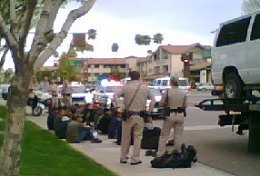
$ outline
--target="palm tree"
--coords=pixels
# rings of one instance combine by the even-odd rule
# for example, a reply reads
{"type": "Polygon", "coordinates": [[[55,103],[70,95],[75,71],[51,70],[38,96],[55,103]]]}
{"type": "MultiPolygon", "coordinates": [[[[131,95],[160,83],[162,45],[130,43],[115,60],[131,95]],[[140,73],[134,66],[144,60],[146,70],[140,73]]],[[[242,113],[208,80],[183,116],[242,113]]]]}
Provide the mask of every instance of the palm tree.
{"type": "Polygon", "coordinates": [[[144,35],[136,34],[135,36],[135,40],[136,44],[141,45],[150,45],[152,39],[153,41],[153,42],[158,44],[162,43],[163,39],[163,35],[161,33],[158,33],[154,34],[153,38],[152,38],[148,35],[144,35]]]}
{"type": "Polygon", "coordinates": [[[119,45],[117,43],[113,43],[112,46],[111,50],[112,48],[112,52],[117,52],[119,48],[119,45]]]}

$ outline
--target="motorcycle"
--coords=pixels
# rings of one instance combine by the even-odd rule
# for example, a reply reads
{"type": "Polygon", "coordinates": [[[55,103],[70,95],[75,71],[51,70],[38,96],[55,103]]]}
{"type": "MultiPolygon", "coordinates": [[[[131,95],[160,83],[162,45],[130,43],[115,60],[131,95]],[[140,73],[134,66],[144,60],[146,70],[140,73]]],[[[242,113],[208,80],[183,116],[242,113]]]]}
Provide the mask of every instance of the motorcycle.
{"type": "Polygon", "coordinates": [[[29,96],[27,103],[27,105],[31,107],[32,109],[32,115],[35,116],[40,116],[45,108],[45,107],[49,106],[50,101],[52,96],[47,93],[45,93],[41,91],[34,91],[30,93],[29,96]]]}

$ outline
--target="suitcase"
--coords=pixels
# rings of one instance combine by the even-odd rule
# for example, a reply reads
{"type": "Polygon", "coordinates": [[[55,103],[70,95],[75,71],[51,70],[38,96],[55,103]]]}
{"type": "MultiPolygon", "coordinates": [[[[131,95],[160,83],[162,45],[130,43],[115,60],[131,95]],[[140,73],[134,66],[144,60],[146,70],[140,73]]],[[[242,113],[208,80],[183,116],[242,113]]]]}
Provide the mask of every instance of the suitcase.
{"type": "Polygon", "coordinates": [[[143,137],[141,143],[141,148],[144,149],[153,149],[157,150],[158,149],[158,145],[160,136],[161,130],[159,127],[155,127],[151,130],[145,127],[143,130],[143,137]]]}

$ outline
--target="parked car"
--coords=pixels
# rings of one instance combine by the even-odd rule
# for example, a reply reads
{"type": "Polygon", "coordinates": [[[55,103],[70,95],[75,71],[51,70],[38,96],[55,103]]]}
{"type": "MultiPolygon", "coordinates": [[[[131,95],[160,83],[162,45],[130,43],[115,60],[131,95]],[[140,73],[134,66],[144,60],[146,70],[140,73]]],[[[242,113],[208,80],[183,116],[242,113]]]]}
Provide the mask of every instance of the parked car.
{"type": "MultiPolygon", "coordinates": [[[[77,85],[73,84],[72,86],[71,84],[72,90],[72,95],[71,95],[73,103],[92,103],[93,101],[93,96],[92,89],[86,89],[84,85],[80,84],[81,85],[77,85]]],[[[63,85],[59,85],[58,88],[58,98],[61,99],[62,99],[62,89],[63,85]]]]}
{"type": "Polygon", "coordinates": [[[148,86],[150,88],[162,90],[164,90],[168,88],[171,88],[170,83],[170,77],[166,76],[168,77],[163,77],[154,79],[148,86]]]}
{"type": "MultiPolygon", "coordinates": [[[[122,86],[103,86],[99,85],[101,86],[97,86],[95,90],[93,92],[93,103],[97,104],[101,104],[106,105],[106,107],[110,108],[113,97],[114,99],[114,94],[122,89],[122,86]]],[[[154,96],[156,102],[153,110],[150,115],[153,117],[161,117],[162,115],[162,109],[159,108],[159,103],[161,99],[161,93],[159,89],[156,89],[150,88],[151,91],[154,96]]],[[[117,99],[117,104],[121,104],[120,105],[123,109],[123,102],[124,101],[123,97],[121,97],[117,99]]],[[[147,100],[147,104],[146,105],[148,110],[148,106],[151,101],[152,100],[147,100]]]]}
{"type": "Polygon", "coordinates": [[[72,93],[71,97],[72,95],[72,100],[75,101],[84,101],[86,96],[87,92],[86,88],[82,85],[83,86],[72,86],[72,93]]]}
{"type": "MultiPolygon", "coordinates": [[[[153,109],[151,113],[149,115],[154,118],[161,118],[163,114],[163,109],[161,108],[159,108],[159,103],[161,99],[161,93],[159,89],[155,89],[151,88],[150,89],[153,95],[155,100],[155,104],[153,109]]],[[[124,107],[123,103],[124,99],[125,98],[121,97],[116,100],[118,106],[120,106],[121,108],[125,108],[124,107]]],[[[146,103],[146,108],[148,111],[149,105],[151,101],[149,98],[146,103]]]]}
{"type": "MultiPolygon", "coordinates": [[[[153,80],[148,86],[149,88],[158,89],[162,91],[168,88],[171,88],[170,81],[170,77],[168,76],[166,77],[158,78],[153,80]]],[[[178,88],[184,90],[190,90],[191,88],[191,86],[190,86],[188,78],[186,78],[180,77],[178,81],[178,88]]]]}
{"type": "Polygon", "coordinates": [[[123,85],[127,84],[128,81],[131,81],[131,78],[129,77],[125,78],[124,78],[120,80],[120,83],[123,85]]]}
{"type": "Polygon", "coordinates": [[[113,97],[116,92],[121,91],[119,90],[123,87],[121,86],[114,86],[116,85],[109,86],[105,86],[99,85],[101,86],[97,86],[95,90],[93,92],[93,103],[105,104],[106,105],[109,107],[110,107],[112,100],[113,97]]]}
{"type": "Polygon", "coordinates": [[[214,85],[210,82],[206,82],[208,83],[200,84],[198,85],[197,88],[198,91],[214,90],[214,85]]]}
{"type": "MultiPolygon", "coordinates": [[[[161,99],[161,94],[160,90],[151,88],[150,89],[152,92],[154,96],[155,102],[155,104],[153,110],[150,114],[151,117],[156,118],[161,118],[163,114],[163,109],[159,107],[159,103],[161,99]]],[[[147,100],[147,109],[149,108],[149,104],[151,101],[152,100],[147,100]]]]}
{"type": "Polygon", "coordinates": [[[190,90],[191,88],[191,86],[189,82],[188,78],[184,78],[180,77],[178,81],[178,88],[184,90],[190,90]]]}
{"type": "Polygon", "coordinates": [[[260,53],[260,10],[251,14],[245,15],[228,21],[221,24],[216,34],[214,44],[212,48],[212,83],[216,86],[216,90],[215,94],[222,95],[227,98],[235,98],[242,97],[246,95],[246,91],[260,90],[260,81],[259,77],[260,73],[260,61],[259,57],[260,53]]]}

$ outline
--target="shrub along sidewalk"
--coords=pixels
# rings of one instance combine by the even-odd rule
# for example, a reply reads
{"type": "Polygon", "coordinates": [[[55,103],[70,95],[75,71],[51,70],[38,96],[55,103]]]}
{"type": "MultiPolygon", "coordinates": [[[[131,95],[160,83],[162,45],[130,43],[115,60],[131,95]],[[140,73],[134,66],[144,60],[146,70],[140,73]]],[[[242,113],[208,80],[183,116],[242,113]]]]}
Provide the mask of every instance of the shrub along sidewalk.
{"type": "MultiPolygon", "coordinates": [[[[21,162],[20,171],[21,176],[61,176],[80,176],[84,175],[93,176],[116,176],[116,174],[110,171],[90,158],[85,156],[71,147],[64,141],[58,139],[48,131],[41,128],[29,121],[26,121],[25,124],[24,141],[23,141],[21,162]]],[[[6,109],[2,106],[0,106],[0,118],[4,118],[6,109]]],[[[0,132],[4,130],[4,121],[0,120],[0,132]]],[[[3,142],[3,133],[0,133],[0,149],[3,142]]]]}

